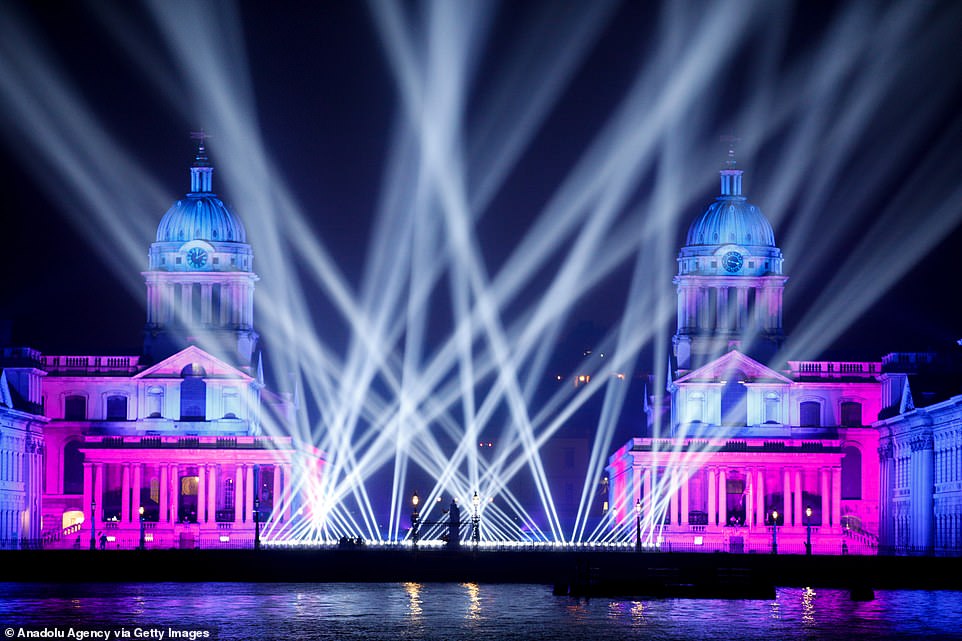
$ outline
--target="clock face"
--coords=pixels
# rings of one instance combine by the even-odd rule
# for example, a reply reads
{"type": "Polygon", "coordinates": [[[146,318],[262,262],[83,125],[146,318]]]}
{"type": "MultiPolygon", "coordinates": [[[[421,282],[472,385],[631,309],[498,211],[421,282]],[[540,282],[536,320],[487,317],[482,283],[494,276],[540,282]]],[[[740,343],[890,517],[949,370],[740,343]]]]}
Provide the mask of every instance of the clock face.
{"type": "Polygon", "coordinates": [[[190,266],[194,268],[200,268],[206,265],[208,260],[208,255],[206,251],[200,247],[192,247],[187,253],[187,261],[190,266]]]}
{"type": "Polygon", "coordinates": [[[730,251],[723,256],[723,265],[726,271],[730,273],[736,273],[743,267],[743,258],[741,254],[734,251],[730,251]]]}

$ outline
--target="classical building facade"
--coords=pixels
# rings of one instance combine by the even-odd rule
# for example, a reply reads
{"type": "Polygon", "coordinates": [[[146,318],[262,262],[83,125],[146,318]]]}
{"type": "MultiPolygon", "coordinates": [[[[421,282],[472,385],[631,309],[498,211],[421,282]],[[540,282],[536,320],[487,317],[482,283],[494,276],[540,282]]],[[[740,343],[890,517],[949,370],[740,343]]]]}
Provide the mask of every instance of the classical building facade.
{"type": "Polygon", "coordinates": [[[782,323],[782,295],[787,279],[782,270],[783,259],[767,217],[741,194],[742,175],[731,156],[721,174],[721,195],[691,225],[678,257],[677,294],[677,328],[673,338],[673,360],[665,407],[650,405],[648,436],[632,439],[610,457],[607,470],[613,519],[646,545],[684,549],[803,552],[811,548],[816,553],[875,553],[879,539],[878,432],[872,426],[881,408],[881,362],[793,362],[782,364],[772,361],[784,339],[782,323]]]}
{"type": "MultiPolygon", "coordinates": [[[[296,508],[298,465],[318,470],[316,450],[294,444],[290,432],[295,410],[290,396],[272,393],[264,383],[253,319],[254,270],[252,253],[242,221],[212,190],[212,169],[201,138],[190,173],[191,191],[168,210],[159,224],[146,272],[147,312],[142,356],[42,355],[29,349],[29,366],[35,378],[29,387],[38,416],[25,415],[14,407],[2,407],[3,443],[16,446],[15,465],[1,468],[26,489],[14,497],[3,490],[3,505],[11,502],[25,525],[15,532],[25,538],[42,538],[48,547],[235,547],[252,545],[257,534],[262,539],[284,536],[296,508]],[[28,482],[22,479],[20,461],[43,445],[44,457],[33,462],[28,482]]],[[[4,376],[25,378],[27,369],[5,367],[4,376]]]]}
{"type": "Polygon", "coordinates": [[[876,425],[879,432],[879,455],[881,467],[881,487],[880,542],[884,551],[894,553],[925,554],[959,554],[962,550],[962,393],[962,381],[956,364],[945,365],[937,353],[897,353],[886,356],[884,380],[886,405],[876,425]]]}
{"type": "Polygon", "coordinates": [[[42,474],[44,443],[44,428],[48,420],[41,415],[41,380],[44,373],[40,368],[39,354],[36,350],[4,348],[0,356],[0,548],[15,548],[31,544],[41,537],[42,474]]]}

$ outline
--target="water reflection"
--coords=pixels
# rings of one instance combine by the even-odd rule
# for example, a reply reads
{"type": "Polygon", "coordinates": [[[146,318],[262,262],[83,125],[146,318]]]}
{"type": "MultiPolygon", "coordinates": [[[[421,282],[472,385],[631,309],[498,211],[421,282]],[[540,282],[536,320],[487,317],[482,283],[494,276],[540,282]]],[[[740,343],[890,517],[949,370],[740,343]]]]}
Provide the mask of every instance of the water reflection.
{"type": "Polygon", "coordinates": [[[467,588],[469,603],[467,615],[467,619],[470,621],[479,621],[481,618],[481,603],[479,586],[475,583],[467,583],[462,585],[467,588]]]}
{"type": "Polygon", "coordinates": [[[363,584],[20,584],[0,583],[0,621],[10,626],[100,627],[113,623],[121,626],[193,628],[207,630],[216,638],[303,641],[324,639],[449,641],[456,638],[484,641],[538,637],[544,639],[591,639],[595,641],[622,641],[630,637],[740,641],[877,641],[881,639],[959,639],[962,628],[962,592],[879,591],[874,602],[853,602],[847,590],[778,588],[776,600],[617,599],[553,597],[549,586],[521,585],[417,583],[363,584]]]}
{"type": "Polygon", "coordinates": [[[420,623],[423,613],[421,592],[422,590],[422,585],[418,583],[408,582],[403,584],[406,593],[408,597],[408,611],[411,622],[420,623]]]}
{"type": "Polygon", "coordinates": [[[815,615],[815,611],[816,593],[814,589],[807,587],[802,591],[801,606],[801,617],[803,625],[812,626],[816,624],[815,615]]]}

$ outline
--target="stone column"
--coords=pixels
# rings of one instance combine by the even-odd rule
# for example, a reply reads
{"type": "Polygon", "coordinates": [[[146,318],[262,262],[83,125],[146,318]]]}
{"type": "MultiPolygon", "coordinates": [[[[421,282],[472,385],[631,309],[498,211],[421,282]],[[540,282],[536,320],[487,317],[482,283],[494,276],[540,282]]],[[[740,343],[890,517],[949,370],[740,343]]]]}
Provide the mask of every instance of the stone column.
{"type": "Polygon", "coordinates": [[[764,526],[765,522],[765,468],[757,470],[756,497],[756,525],[760,526],[764,526]]]}
{"type": "Polygon", "coordinates": [[[130,505],[130,463],[122,463],[122,478],[121,501],[121,522],[127,524],[131,522],[130,505]]]}
{"type": "Polygon", "coordinates": [[[717,493],[715,468],[711,467],[708,470],[708,525],[717,525],[717,518],[716,497],[717,493]]]}
{"type": "Polygon", "coordinates": [[[197,496],[197,523],[202,524],[206,522],[206,470],[204,464],[199,464],[197,474],[198,481],[197,496]]]}
{"type": "Polygon", "coordinates": [[[669,468],[670,488],[670,519],[671,525],[678,525],[680,522],[678,511],[679,485],[678,470],[677,466],[673,466],[669,468]]]}
{"type": "Polygon", "coordinates": [[[201,295],[202,299],[201,304],[201,324],[210,324],[212,319],[212,284],[206,283],[201,285],[201,295]]]}
{"type": "Polygon", "coordinates": [[[255,471],[253,465],[249,464],[245,466],[245,474],[246,478],[245,483],[245,522],[249,523],[253,523],[254,495],[255,488],[254,481],[255,471]]]}
{"type": "Polygon", "coordinates": [[[83,464],[83,496],[81,509],[85,516],[86,525],[90,527],[90,508],[93,497],[93,472],[92,463],[84,461],[83,464]]]}
{"type": "Polygon", "coordinates": [[[275,519],[280,520],[281,511],[283,507],[283,497],[281,483],[281,472],[280,465],[275,464],[273,468],[272,508],[272,518],[275,519]]]}
{"type": "Polygon", "coordinates": [[[754,519],[754,511],[753,507],[755,503],[755,487],[754,468],[746,467],[744,471],[745,484],[743,506],[745,507],[744,522],[745,527],[752,527],[754,519]]]}
{"type": "Polygon", "coordinates": [[[643,478],[643,489],[644,497],[642,501],[644,517],[650,524],[653,507],[652,492],[652,468],[649,468],[644,471],[643,478]]]}
{"type": "Polygon", "coordinates": [[[821,468],[819,471],[820,473],[821,489],[821,509],[822,527],[828,527],[831,525],[830,520],[829,487],[827,472],[825,468],[821,468]]]}
{"type": "Polygon", "coordinates": [[[841,527],[841,470],[839,466],[831,469],[832,479],[832,518],[833,526],[837,527],[841,527]]]}
{"type": "Polygon", "coordinates": [[[792,503],[791,498],[792,491],[791,476],[791,471],[789,468],[785,468],[783,472],[783,523],[787,525],[790,521],[790,515],[792,503]]]}
{"type": "Polygon", "coordinates": [[[292,515],[293,498],[292,467],[289,463],[283,465],[283,475],[285,515],[285,521],[289,522],[292,515]]]}
{"type": "Polygon", "coordinates": [[[131,513],[132,519],[139,523],[140,517],[141,496],[142,478],[142,472],[143,464],[139,463],[134,463],[133,472],[132,502],[131,513]]]}
{"type": "Polygon", "coordinates": [[[879,524],[880,544],[884,546],[891,546],[895,544],[893,526],[894,519],[892,510],[894,473],[893,447],[889,441],[879,447],[880,467],[880,520],[879,524]]]}
{"type": "Polygon", "coordinates": [[[95,463],[95,482],[94,497],[96,505],[95,518],[97,529],[100,530],[103,522],[103,501],[104,481],[105,463],[95,463]]]}
{"type": "Polygon", "coordinates": [[[188,324],[195,322],[192,313],[192,301],[193,287],[191,283],[180,283],[181,293],[181,310],[182,317],[188,324]]]}
{"type": "Polygon", "coordinates": [[[170,467],[171,475],[170,484],[171,489],[170,502],[171,523],[176,523],[179,519],[179,501],[181,488],[178,464],[174,463],[170,467]]]}
{"type": "Polygon", "coordinates": [[[802,505],[803,491],[804,489],[802,472],[801,468],[795,469],[795,482],[794,507],[792,517],[792,524],[798,526],[802,524],[802,518],[803,510],[802,505]]]}
{"type": "Polygon", "coordinates": [[[728,524],[727,505],[727,493],[726,472],[725,468],[720,468],[719,473],[718,510],[719,514],[719,525],[724,526],[728,524]]]}
{"type": "Polygon", "coordinates": [[[681,505],[680,524],[686,526],[689,524],[689,513],[690,509],[689,504],[689,472],[687,467],[682,467],[681,472],[681,489],[681,505]]]}
{"type": "Polygon", "coordinates": [[[168,507],[169,486],[168,477],[168,467],[166,463],[159,463],[159,512],[158,523],[170,523],[168,507]]]}
{"type": "Polygon", "coordinates": [[[244,495],[243,488],[243,466],[238,463],[235,467],[234,500],[234,506],[235,514],[234,523],[243,523],[243,499],[244,495]]]}
{"type": "Polygon", "coordinates": [[[208,495],[207,520],[209,523],[216,524],[217,490],[217,483],[216,464],[208,464],[209,481],[207,495],[208,495]]]}

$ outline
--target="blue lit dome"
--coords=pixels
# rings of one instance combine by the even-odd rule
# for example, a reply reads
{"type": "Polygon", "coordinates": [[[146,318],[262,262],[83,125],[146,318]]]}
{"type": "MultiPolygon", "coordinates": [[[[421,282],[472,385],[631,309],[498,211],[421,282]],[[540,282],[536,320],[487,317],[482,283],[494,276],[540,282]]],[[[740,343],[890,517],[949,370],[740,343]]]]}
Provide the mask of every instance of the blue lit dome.
{"type": "Polygon", "coordinates": [[[197,240],[246,243],[246,230],[237,215],[214,194],[207,192],[191,192],[172,206],[163,217],[158,227],[156,239],[158,242],[171,241],[183,242],[197,240]]]}
{"type": "Polygon", "coordinates": [[[229,242],[246,243],[246,231],[238,216],[211,190],[213,169],[207,157],[201,133],[201,141],[194,161],[191,167],[191,191],[182,199],[177,201],[165,214],[159,224],[156,237],[157,242],[203,240],[211,242],[229,242]]]}
{"type": "Polygon", "coordinates": [[[721,171],[722,187],[722,194],[709,206],[707,210],[692,223],[687,234],[686,246],[734,244],[746,246],[760,246],[775,247],[773,227],[759,208],[747,202],[746,198],[741,195],[741,170],[730,169],[721,171]]]}

